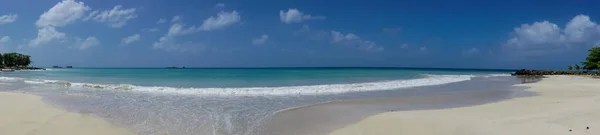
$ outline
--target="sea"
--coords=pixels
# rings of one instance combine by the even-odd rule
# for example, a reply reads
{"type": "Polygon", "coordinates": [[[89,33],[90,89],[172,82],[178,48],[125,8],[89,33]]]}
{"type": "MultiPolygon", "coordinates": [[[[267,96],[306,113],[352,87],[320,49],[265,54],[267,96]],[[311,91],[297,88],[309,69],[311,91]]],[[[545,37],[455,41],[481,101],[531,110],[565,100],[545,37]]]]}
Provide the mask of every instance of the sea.
{"type": "Polygon", "coordinates": [[[314,131],[328,132],[332,129],[354,121],[371,114],[395,110],[428,109],[475,105],[520,96],[516,93],[524,89],[513,86],[523,81],[509,75],[515,70],[459,69],[416,68],[337,68],[154,68],[70,68],[29,71],[0,72],[0,91],[29,93],[42,96],[43,100],[55,106],[71,111],[99,117],[121,126],[129,128],[136,133],[142,135],[257,135],[280,134],[319,134],[314,131]],[[344,110],[322,110],[306,111],[316,107],[325,105],[337,107],[331,103],[351,102],[371,99],[389,99],[366,104],[362,102],[355,102],[350,110],[356,107],[355,116],[343,116],[344,110]],[[408,102],[392,99],[412,99],[408,102]],[[331,123],[329,126],[314,123],[331,123]],[[329,113],[317,113],[320,111],[329,113]]]}

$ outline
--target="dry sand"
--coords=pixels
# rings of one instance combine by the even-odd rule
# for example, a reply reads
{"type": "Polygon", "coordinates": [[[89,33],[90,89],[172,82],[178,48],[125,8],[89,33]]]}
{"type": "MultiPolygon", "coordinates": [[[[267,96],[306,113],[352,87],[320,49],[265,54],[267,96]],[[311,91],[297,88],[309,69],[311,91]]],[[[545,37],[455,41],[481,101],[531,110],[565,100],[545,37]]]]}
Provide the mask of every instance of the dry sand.
{"type": "Polygon", "coordinates": [[[436,110],[401,111],[384,113],[371,116],[355,124],[334,131],[330,135],[593,135],[600,135],[600,80],[578,76],[552,76],[535,83],[525,84],[518,84],[522,86],[530,86],[526,91],[537,92],[539,96],[517,98],[488,104],[466,107],[436,110]]]}
{"type": "Polygon", "coordinates": [[[84,114],[74,113],[52,107],[52,106],[43,102],[39,96],[17,93],[0,92],[0,135],[133,135],[133,133],[127,129],[115,126],[99,118],[84,114]]]}

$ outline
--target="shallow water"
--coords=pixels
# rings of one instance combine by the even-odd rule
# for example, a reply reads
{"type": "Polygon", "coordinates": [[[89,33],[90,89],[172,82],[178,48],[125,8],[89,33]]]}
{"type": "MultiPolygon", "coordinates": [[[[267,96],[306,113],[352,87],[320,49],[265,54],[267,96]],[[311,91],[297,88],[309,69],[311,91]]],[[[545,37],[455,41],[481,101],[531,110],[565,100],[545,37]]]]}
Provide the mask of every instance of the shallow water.
{"type": "Polygon", "coordinates": [[[92,89],[72,89],[61,87],[34,86],[15,90],[42,95],[48,101],[71,111],[99,116],[119,125],[129,127],[139,134],[149,135],[160,134],[174,134],[179,135],[204,134],[208,135],[217,134],[227,135],[312,134],[325,133],[349,123],[355,122],[367,116],[392,110],[430,109],[474,105],[523,95],[518,92],[523,88],[511,87],[520,80],[510,77],[491,77],[487,78],[479,78],[468,81],[443,85],[413,88],[391,91],[360,92],[330,95],[271,96],[214,97],[170,94],[143,93],[128,91],[111,91],[92,89]],[[340,100],[349,100],[304,107],[290,111],[280,111],[285,109],[312,104],[340,100]]]}
{"type": "MultiPolygon", "coordinates": [[[[7,91],[18,91],[41,95],[44,100],[74,112],[90,114],[104,118],[116,124],[130,128],[138,134],[149,135],[169,134],[182,135],[241,135],[310,134],[325,133],[331,130],[361,119],[366,116],[391,110],[430,109],[478,104],[514,97],[520,88],[516,88],[511,86],[521,81],[513,77],[505,76],[485,75],[471,76],[472,72],[459,72],[438,71],[430,73],[450,73],[458,75],[426,75],[422,78],[391,80],[387,77],[380,78],[374,82],[354,82],[346,84],[336,84],[317,84],[306,86],[243,87],[213,88],[182,88],[162,86],[157,87],[140,84],[133,85],[133,89],[117,89],[108,86],[115,86],[123,84],[110,84],[56,80],[42,80],[34,75],[15,77],[19,74],[4,75],[1,79],[0,90],[7,91]],[[398,103],[398,99],[408,98],[423,97],[403,103],[398,103]],[[314,104],[341,100],[345,101],[308,106],[314,104]],[[288,111],[282,111],[293,107],[306,106],[288,111]],[[197,91],[211,91],[212,95],[197,91]],[[389,100],[377,100],[371,103],[371,99],[391,99],[389,100]],[[233,93],[222,92],[228,90],[237,91],[233,93]],[[440,96],[444,98],[431,98],[440,96]],[[337,115],[342,113],[346,115],[337,115]]],[[[79,77],[82,78],[94,78],[101,75],[95,74],[91,77],[79,77]]],[[[49,77],[54,75],[45,75],[46,79],[57,79],[49,77]]],[[[110,80],[107,76],[100,79],[110,80]]]]}

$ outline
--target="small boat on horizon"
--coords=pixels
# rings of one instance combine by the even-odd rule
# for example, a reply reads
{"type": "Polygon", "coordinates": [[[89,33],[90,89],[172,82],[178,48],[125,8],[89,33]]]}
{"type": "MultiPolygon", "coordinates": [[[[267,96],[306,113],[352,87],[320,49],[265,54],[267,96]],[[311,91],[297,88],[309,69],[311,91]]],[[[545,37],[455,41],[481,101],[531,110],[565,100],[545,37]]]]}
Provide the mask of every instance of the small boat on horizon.
{"type": "Polygon", "coordinates": [[[187,68],[185,66],[181,67],[173,66],[169,67],[167,67],[165,68],[172,69],[185,68],[187,68]]]}

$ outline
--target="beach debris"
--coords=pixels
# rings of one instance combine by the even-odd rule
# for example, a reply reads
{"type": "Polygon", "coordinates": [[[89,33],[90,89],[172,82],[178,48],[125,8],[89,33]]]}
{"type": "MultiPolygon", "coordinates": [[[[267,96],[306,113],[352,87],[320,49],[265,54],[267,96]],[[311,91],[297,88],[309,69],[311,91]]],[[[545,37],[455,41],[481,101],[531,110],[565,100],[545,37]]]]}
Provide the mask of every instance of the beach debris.
{"type": "Polygon", "coordinates": [[[590,129],[589,125],[587,128],[586,126],[586,130],[589,130],[590,129]]]}
{"type": "Polygon", "coordinates": [[[570,132],[573,130],[569,129],[569,133],[570,132]]]}

